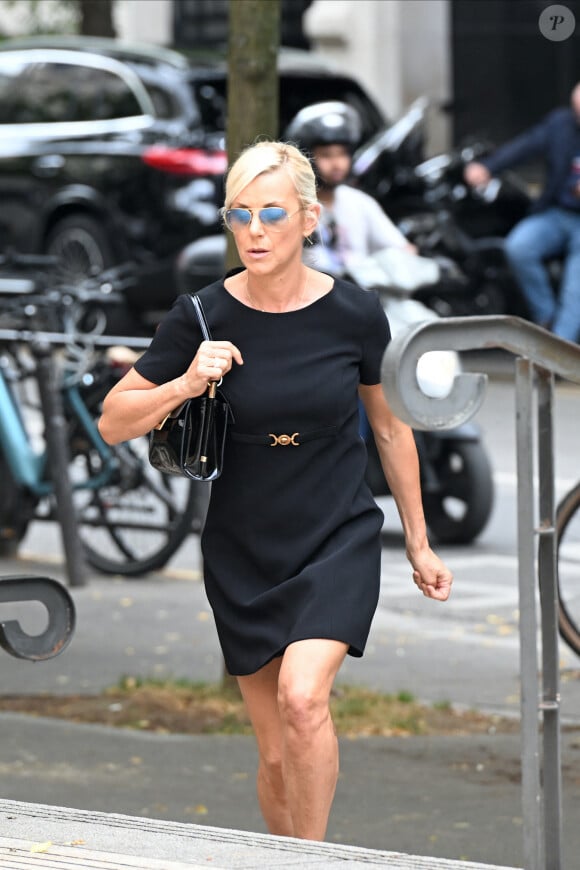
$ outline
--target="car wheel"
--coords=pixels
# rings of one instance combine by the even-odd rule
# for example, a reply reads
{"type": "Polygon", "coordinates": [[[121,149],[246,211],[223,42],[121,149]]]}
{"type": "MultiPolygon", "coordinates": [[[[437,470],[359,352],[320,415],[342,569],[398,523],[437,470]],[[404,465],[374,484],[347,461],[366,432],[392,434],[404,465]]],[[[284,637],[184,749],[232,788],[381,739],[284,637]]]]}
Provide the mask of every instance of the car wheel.
{"type": "Polygon", "coordinates": [[[85,214],[72,214],[57,222],[49,233],[46,243],[46,253],[59,257],[59,270],[62,276],[71,281],[80,280],[88,275],[97,273],[113,265],[114,261],[111,244],[104,229],[97,219],[85,214]]]}

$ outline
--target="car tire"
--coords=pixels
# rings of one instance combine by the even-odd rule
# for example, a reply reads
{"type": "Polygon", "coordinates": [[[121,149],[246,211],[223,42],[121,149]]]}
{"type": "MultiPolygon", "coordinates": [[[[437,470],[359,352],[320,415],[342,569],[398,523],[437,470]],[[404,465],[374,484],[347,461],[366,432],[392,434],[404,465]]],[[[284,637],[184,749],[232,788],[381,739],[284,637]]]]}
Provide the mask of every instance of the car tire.
{"type": "Polygon", "coordinates": [[[57,222],[52,228],[46,239],[45,253],[58,257],[60,275],[69,280],[80,280],[90,274],[94,274],[112,266],[114,262],[112,246],[104,228],[97,218],[83,213],[70,214],[57,222]]]}

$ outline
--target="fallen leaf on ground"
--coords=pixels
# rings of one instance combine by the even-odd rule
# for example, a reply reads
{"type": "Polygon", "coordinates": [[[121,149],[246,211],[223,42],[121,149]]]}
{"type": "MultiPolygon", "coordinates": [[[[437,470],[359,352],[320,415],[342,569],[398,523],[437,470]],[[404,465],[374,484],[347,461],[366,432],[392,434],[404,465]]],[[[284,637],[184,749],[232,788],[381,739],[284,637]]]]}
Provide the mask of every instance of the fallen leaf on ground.
{"type": "Polygon", "coordinates": [[[51,841],[46,842],[33,845],[30,850],[31,853],[45,853],[49,850],[52,845],[51,841]]]}

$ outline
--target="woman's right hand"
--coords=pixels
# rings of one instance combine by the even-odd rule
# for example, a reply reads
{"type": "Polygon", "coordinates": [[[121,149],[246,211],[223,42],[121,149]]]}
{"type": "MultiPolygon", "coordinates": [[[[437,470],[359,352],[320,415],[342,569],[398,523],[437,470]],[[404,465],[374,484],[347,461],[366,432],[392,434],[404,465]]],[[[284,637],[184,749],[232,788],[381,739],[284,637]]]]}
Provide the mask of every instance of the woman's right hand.
{"type": "Polygon", "coordinates": [[[200,345],[196,354],[189,367],[182,377],[183,382],[187,392],[191,392],[192,396],[201,394],[205,389],[209,381],[218,381],[230,371],[234,361],[243,366],[243,359],[240,351],[235,345],[228,341],[203,341],[200,345]]]}

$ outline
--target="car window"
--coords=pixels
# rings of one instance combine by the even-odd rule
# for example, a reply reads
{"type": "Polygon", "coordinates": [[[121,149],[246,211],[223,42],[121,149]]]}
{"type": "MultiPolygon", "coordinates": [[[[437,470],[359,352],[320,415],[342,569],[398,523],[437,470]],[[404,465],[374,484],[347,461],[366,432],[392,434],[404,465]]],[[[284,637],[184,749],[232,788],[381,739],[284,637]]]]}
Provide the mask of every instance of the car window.
{"type": "Polygon", "coordinates": [[[226,83],[224,79],[213,82],[205,81],[192,81],[196,104],[199,109],[201,121],[204,131],[208,132],[225,131],[227,108],[225,90],[226,92],[226,83]]]}
{"type": "Polygon", "coordinates": [[[93,67],[66,63],[18,62],[0,64],[0,123],[9,124],[72,122],[112,119],[142,115],[143,110],[135,94],[121,77],[110,71],[93,67]]]}
{"type": "Polygon", "coordinates": [[[170,91],[171,84],[167,82],[162,83],[153,81],[148,78],[146,79],[141,76],[141,82],[148,94],[151,100],[155,110],[155,118],[164,120],[179,119],[183,114],[184,108],[177,92],[173,93],[170,91]]]}
{"type": "MultiPolygon", "coordinates": [[[[384,127],[386,121],[377,107],[356,82],[346,77],[301,75],[280,75],[280,135],[283,135],[285,129],[299,110],[313,103],[338,100],[346,102],[358,111],[362,124],[362,141],[366,141],[384,127]]],[[[204,129],[208,131],[225,130],[226,124],[226,82],[224,78],[208,80],[192,80],[192,85],[200,112],[204,129]]]]}
{"type": "Polygon", "coordinates": [[[346,78],[305,76],[280,76],[280,133],[282,134],[296,114],[307,105],[329,101],[342,101],[353,107],[360,115],[362,126],[361,141],[366,141],[383,127],[385,122],[377,108],[355,81],[346,78]]]}

